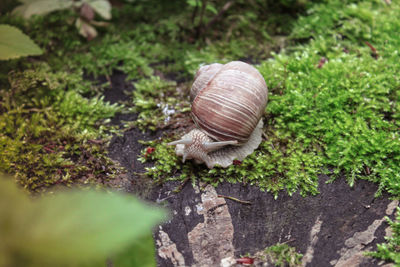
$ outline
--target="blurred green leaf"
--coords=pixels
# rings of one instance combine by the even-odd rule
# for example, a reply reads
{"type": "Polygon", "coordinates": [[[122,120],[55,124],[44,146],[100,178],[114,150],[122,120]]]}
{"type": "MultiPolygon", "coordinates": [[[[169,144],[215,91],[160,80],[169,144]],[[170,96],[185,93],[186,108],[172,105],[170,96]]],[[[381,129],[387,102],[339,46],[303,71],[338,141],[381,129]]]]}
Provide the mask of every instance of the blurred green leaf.
{"type": "Polygon", "coordinates": [[[13,13],[19,15],[23,16],[25,18],[29,18],[33,15],[41,15],[52,12],[53,11],[60,10],[72,7],[75,1],[71,0],[20,0],[23,4],[14,9],[13,13]]]}
{"type": "Polygon", "coordinates": [[[150,262],[155,259],[149,251],[153,250],[152,246],[147,247],[150,242],[143,243],[139,241],[147,237],[152,227],[166,217],[165,213],[160,209],[146,205],[131,196],[117,193],[72,190],[49,195],[32,202],[28,200],[24,194],[15,189],[11,182],[0,179],[0,232],[3,244],[0,248],[0,255],[6,255],[10,258],[0,261],[6,266],[10,263],[38,266],[42,265],[79,264],[87,264],[104,261],[108,257],[124,251],[132,244],[141,251],[148,251],[140,259],[144,262],[150,262]],[[153,259],[146,259],[150,254],[153,259]]]}
{"type": "Polygon", "coordinates": [[[83,36],[89,40],[91,40],[97,36],[97,30],[92,26],[88,23],[83,20],[84,19],[78,18],[75,23],[75,25],[79,32],[79,34],[83,36]]]}
{"type": "Polygon", "coordinates": [[[206,9],[211,12],[215,14],[215,16],[218,12],[214,6],[209,3],[206,5],[206,9]]]}
{"type": "Polygon", "coordinates": [[[134,242],[134,244],[112,259],[114,266],[123,267],[149,267],[156,266],[155,255],[155,248],[153,239],[150,230],[147,235],[142,237],[134,242]]]}
{"type": "Polygon", "coordinates": [[[198,1],[194,0],[187,0],[186,3],[192,7],[200,6],[202,4],[197,0],[198,1]]]}
{"type": "Polygon", "coordinates": [[[111,19],[111,4],[106,0],[86,0],[85,2],[92,7],[95,11],[97,13],[102,17],[105,19],[111,19]]]}
{"type": "Polygon", "coordinates": [[[0,60],[5,60],[17,58],[24,56],[41,55],[42,51],[30,38],[17,28],[12,26],[6,25],[0,25],[0,60]]]}

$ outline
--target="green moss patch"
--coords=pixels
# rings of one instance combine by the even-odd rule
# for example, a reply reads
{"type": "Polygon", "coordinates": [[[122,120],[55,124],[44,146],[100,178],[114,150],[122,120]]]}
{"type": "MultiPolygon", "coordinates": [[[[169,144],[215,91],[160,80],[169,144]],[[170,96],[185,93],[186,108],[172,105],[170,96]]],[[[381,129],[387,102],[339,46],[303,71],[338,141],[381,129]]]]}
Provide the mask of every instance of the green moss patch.
{"type": "Polygon", "coordinates": [[[301,266],[301,260],[303,255],[297,252],[296,253],[296,249],[286,244],[281,244],[277,244],[269,247],[265,249],[264,254],[265,255],[261,256],[261,260],[268,260],[272,262],[277,266],[291,266],[289,267],[301,266]],[[262,257],[264,256],[265,258],[262,257]]]}
{"type": "Polygon", "coordinates": [[[112,117],[121,107],[104,103],[101,98],[85,99],[79,93],[81,79],[70,78],[67,73],[59,72],[52,73],[47,64],[39,64],[32,69],[21,72],[16,72],[9,75],[10,90],[1,90],[0,141],[0,171],[14,174],[22,186],[32,191],[42,191],[55,184],[63,184],[70,185],[74,183],[82,184],[104,182],[121,172],[121,169],[106,157],[104,142],[100,142],[94,139],[105,135],[106,130],[111,131],[110,127],[105,126],[107,118],[112,117]]]}
{"type": "Polygon", "coordinates": [[[178,111],[182,113],[190,110],[189,103],[186,101],[181,101],[182,94],[186,92],[186,87],[180,88],[184,90],[177,90],[177,83],[173,81],[166,81],[157,76],[152,76],[149,78],[142,79],[134,83],[135,89],[133,93],[132,100],[133,108],[132,106],[131,111],[139,114],[138,118],[133,124],[138,127],[143,131],[150,130],[154,131],[172,122],[172,118],[178,111]]]}
{"type": "Polygon", "coordinates": [[[397,208],[396,219],[393,221],[387,218],[390,228],[392,232],[391,236],[384,237],[388,243],[378,244],[377,246],[377,250],[373,252],[368,252],[367,255],[377,258],[395,263],[395,265],[400,265],[400,208],[397,208]]]}
{"type": "Polygon", "coordinates": [[[398,105],[400,81],[396,74],[399,68],[398,53],[400,37],[391,33],[399,26],[400,20],[395,15],[400,9],[399,5],[393,3],[390,7],[382,2],[364,1],[356,5],[333,1],[326,5],[316,7],[315,12],[307,19],[300,19],[298,29],[313,22],[324,24],[325,32],[318,32],[318,36],[307,46],[298,47],[291,56],[277,55],[275,59],[264,63],[260,69],[273,91],[267,113],[270,118],[270,125],[283,134],[310,145],[313,151],[322,148],[321,160],[325,166],[333,170],[334,174],[345,174],[351,186],[357,178],[367,179],[380,183],[380,189],[385,189],[397,196],[399,195],[399,174],[400,145],[398,133],[398,105]],[[337,22],[322,20],[327,9],[342,15],[329,17],[337,22]],[[358,34],[357,30],[367,27],[369,35],[358,34]],[[326,57],[326,63],[321,63],[322,57],[326,57]],[[367,16],[372,14],[381,14],[378,16],[367,16]],[[356,12],[358,16],[349,17],[356,12]],[[346,37],[351,35],[355,40],[346,37]]]}

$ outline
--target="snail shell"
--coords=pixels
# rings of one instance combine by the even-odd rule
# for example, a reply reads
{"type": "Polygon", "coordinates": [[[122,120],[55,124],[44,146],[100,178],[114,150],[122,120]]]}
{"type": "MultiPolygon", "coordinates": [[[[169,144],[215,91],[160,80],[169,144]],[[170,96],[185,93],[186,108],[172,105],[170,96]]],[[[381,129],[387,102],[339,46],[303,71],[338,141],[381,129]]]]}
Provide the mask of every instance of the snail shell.
{"type": "Polygon", "coordinates": [[[217,164],[223,167],[231,165],[234,159],[242,160],[256,149],[261,142],[262,128],[262,122],[261,118],[266,106],[268,95],[268,90],[264,78],[255,68],[248,64],[238,61],[234,61],[223,65],[217,63],[201,67],[197,73],[191,89],[190,96],[192,109],[191,114],[197,128],[182,137],[182,139],[168,144],[177,145],[176,154],[183,157],[183,161],[192,158],[199,163],[205,162],[210,169],[217,164]]]}

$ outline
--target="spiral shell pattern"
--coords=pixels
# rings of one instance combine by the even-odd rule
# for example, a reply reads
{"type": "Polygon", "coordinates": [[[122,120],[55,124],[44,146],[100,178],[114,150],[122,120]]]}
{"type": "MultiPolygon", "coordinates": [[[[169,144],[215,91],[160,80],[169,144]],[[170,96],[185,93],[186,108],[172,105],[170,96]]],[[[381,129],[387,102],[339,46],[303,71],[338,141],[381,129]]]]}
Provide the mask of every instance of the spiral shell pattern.
{"type": "Polygon", "coordinates": [[[264,79],[257,69],[248,64],[238,61],[234,61],[224,65],[218,64],[214,64],[202,67],[197,74],[191,90],[192,112],[193,119],[197,126],[211,137],[218,141],[223,141],[236,140],[241,144],[246,143],[253,131],[256,127],[266,107],[268,96],[268,89],[264,79]]]}

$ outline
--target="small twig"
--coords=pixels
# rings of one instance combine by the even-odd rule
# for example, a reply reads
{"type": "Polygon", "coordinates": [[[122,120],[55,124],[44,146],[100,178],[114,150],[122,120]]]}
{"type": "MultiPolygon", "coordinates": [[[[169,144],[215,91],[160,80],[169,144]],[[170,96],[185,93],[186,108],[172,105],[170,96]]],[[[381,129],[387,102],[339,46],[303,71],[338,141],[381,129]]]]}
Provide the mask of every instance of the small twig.
{"type": "Polygon", "coordinates": [[[44,112],[51,109],[51,107],[47,107],[47,108],[40,109],[36,108],[24,109],[12,110],[8,112],[8,114],[21,113],[26,113],[35,112],[39,113],[40,112],[44,112]]]}
{"type": "Polygon", "coordinates": [[[201,191],[204,191],[205,189],[209,184],[209,182],[207,182],[203,184],[200,188],[201,191]]]}
{"type": "MultiPolygon", "coordinates": [[[[264,131],[263,130],[262,135],[265,139],[266,140],[268,140],[268,137],[264,131]]],[[[273,148],[275,151],[275,148],[272,142],[271,143],[272,150],[273,148]]]]}
{"type": "Polygon", "coordinates": [[[372,52],[372,56],[376,59],[380,56],[379,55],[375,47],[367,41],[365,41],[365,44],[370,48],[372,52]]]}
{"type": "Polygon", "coordinates": [[[290,239],[284,242],[283,242],[279,244],[284,244],[292,242],[296,240],[297,239],[292,238],[294,239],[290,239]]]}
{"type": "Polygon", "coordinates": [[[104,140],[100,140],[90,139],[86,141],[89,143],[94,144],[98,144],[99,145],[104,143],[106,141],[104,140]]]}
{"type": "Polygon", "coordinates": [[[199,22],[197,26],[196,36],[197,38],[202,35],[203,29],[203,19],[206,7],[208,0],[202,0],[202,6],[201,8],[199,22]]]}
{"type": "Polygon", "coordinates": [[[44,146],[43,148],[46,152],[51,153],[55,153],[55,151],[48,147],[44,146]]]}
{"type": "Polygon", "coordinates": [[[322,57],[319,62],[317,66],[317,68],[322,68],[327,61],[328,60],[324,57],[322,57]]]}
{"type": "Polygon", "coordinates": [[[60,167],[65,168],[72,168],[76,166],[74,165],[63,165],[60,167]]]}
{"type": "Polygon", "coordinates": [[[232,200],[238,202],[242,204],[248,205],[252,205],[252,203],[248,201],[239,200],[239,199],[233,197],[222,195],[217,195],[217,197],[222,198],[224,198],[232,200]]]}
{"type": "Polygon", "coordinates": [[[205,28],[207,29],[213,24],[234,4],[234,1],[228,1],[222,8],[211,20],[206,26],[205,28]]]}
{"type": "Polygon", "coordinates": [[[195,21],[195,19],[197,15],[199,4],[199,0],[196,0],[196,5],[192,14],[192,20],[191,18],[192,22],[192,25],[194,25],[195,21]]]}
{"type": "Polygon", "coordinates": [[[113,88],[112,82],[110,76],[109,75],[105,75],[106,78],[110,85],[110,88],[113,88]]]}
{"type": "Polygon", "coordinates": [[[268,137],[264,131],[263,130],[262,134],[265,139],[268,140],[268,137]]]}

